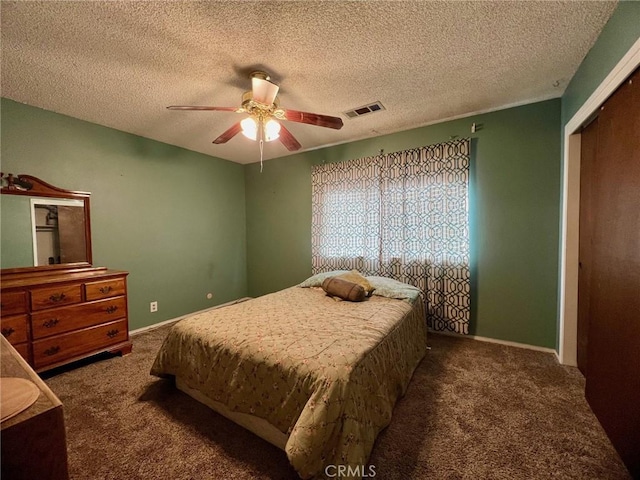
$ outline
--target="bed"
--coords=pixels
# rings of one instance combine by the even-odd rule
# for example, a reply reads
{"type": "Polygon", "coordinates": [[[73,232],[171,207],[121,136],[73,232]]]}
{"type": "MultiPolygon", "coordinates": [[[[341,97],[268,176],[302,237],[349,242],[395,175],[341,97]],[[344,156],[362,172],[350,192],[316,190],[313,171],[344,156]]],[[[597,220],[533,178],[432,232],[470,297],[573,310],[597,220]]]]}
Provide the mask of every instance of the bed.
{"type": "Polygon", "coordinates": [[[423,303],[418,289],[381,277],[367,277],[376,288],[372,296],[361,302],[337,301],[318,286],[323,277],[315,276],[298,286],[229,306],[196,314],[178,322],[173,326],[158,353],[150,374],[162,377],[174,377],[178,388],[285,451],[290,462],[301,478],[324,478],[339,465],[350,466],[354,478],[361,476],[378,433],[390,422],[393,408],[398,398],[404,394],[413,373],[426,351],[426,326],[423,303]]]}

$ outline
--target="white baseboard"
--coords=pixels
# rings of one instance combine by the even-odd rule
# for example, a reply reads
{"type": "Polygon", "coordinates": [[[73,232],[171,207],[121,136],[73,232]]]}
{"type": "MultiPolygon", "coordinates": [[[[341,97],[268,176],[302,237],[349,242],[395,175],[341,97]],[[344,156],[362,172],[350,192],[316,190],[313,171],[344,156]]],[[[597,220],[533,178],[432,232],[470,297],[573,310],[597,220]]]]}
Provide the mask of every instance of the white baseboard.
{"type": "Polygon", "coordinates": [[[490,338],[486,337],[471,335],[463,335],[451,332],[445,332],[441,331],[429,330],[429,333],[438,334],[456,337],[481,341],[489,343],[494,343],[509,346],[554,354],[558,359],[558,354],[555,349],[509,341],[490,338]]]}
{"type": "Polygon", "coordinates": [[[250,299],[253,297],[243,297],[229,302],[205,309],[187,314],[179,317],[167,320],[154,324],[144,327],[129,331],[129,335],[133,336],[159,328],[168,324],[174,323],[187,317],[193,315],[224,307],[242,302],[250,299]]]}

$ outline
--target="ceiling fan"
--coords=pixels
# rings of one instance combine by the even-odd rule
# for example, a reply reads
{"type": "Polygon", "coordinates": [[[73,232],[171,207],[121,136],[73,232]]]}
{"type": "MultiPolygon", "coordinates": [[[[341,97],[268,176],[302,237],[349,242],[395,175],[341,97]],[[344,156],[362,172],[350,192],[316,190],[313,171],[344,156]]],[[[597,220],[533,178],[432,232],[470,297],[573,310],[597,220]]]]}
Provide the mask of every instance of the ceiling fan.
{"type": "Polygon", "coordinates": [[[277,120],[283,120],[337,129],[341,129],[343,125],[342,118],[280,108],[278,94],[279,86],[272,82],[270,77],[265,71],[255,71],[250,74],[253,89],[243,94],[241,107],[192,106],[168,106],[170,110],[230,111],[238,113],[247,113],[248,117],[232,126],[212,142],[216,144],[224,144],[241,132],[248,138],[260,141],[261,153],[263,141],[270,141],[278,139],[290,151],[300,150],[301,145],[289,131],[277,120]]]}

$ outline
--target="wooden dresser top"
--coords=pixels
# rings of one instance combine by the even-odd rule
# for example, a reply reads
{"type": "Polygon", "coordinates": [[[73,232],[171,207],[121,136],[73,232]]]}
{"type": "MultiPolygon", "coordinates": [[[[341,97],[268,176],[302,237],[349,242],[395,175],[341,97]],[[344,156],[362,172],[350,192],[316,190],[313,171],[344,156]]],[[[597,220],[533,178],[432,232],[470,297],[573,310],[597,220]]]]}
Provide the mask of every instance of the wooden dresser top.
{"type": "Polygon", "coordinates": [[[128,271],[114,270],[103,267],[90,267],[92,268],[78,269],[77,271],[55,272],[34,272],[22,273],[0,274],[0,286],[3,290],[8,289],[29,287],[43,285],[47,285],[65,282],[90,281],[94,281],[116,277],[128,275],[128,271]]]}

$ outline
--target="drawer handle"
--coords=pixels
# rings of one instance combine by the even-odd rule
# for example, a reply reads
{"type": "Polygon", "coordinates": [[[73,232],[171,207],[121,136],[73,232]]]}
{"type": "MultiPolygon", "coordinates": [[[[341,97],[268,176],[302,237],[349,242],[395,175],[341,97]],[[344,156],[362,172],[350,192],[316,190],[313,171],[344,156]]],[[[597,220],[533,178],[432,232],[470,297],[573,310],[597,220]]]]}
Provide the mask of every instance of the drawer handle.
{"type": "Polygon", "coordinates": [[[111,292],[112,291],[112,287],[110,286],[104,286],[106,287],[102,287],[98,290],[103,294],[107,294],[111,292]]]}
{"type": "Polygon", "coordinates": [[[43,353],[48,356],[51,356],[56,354],[60,351],[60,347],[59,346],[55,346],[45,350],[43,353]]]}
{"type": "Polygon", "coordinates": [[[58,324],[59,322],[60,321],[56,318],[48,320],[44,322],[43,323],[43,327],[47,328],[51,328],[58,324]]]}
{"type": "Polygon", "coordinates": [[[49,300],[55,303],[63,301],[66,297],[67,296],[63,293],[58,293],[60,294],[54,294],[49,297],[49,300]]]}
{"type": "Polygon", "coordinates": [[[107,332],[107,336],[110,338],[114,338],[119,332],[119,330],[117,329],[112,329],[114,330],[110,330],[107,332]]]}
{"type": "Polygon", "coordinates": [[[106,312],[109,314],[111,314],[117,311],[119,307],[111,305],[106,308],[106,312]]]}
{"type": "Polygon", "coordinates": [[[8,337],[16,331],[11,327],[7,328],[2,328],[1,332],[3,336],[8,337]]]}

